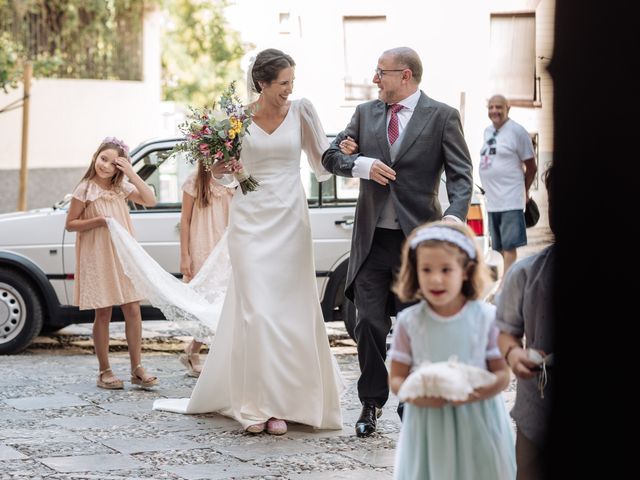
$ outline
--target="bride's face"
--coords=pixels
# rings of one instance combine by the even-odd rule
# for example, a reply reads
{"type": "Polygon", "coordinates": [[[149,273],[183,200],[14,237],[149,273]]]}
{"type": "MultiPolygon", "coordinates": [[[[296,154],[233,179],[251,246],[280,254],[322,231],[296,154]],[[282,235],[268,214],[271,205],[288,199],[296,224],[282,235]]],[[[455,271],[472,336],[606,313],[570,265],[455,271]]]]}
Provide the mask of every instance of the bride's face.
{"type": "Polygon", "coordinates": [[[263,87],[262,94],[266,100],[273,103],[277,106],[285,106],[288,100],[288,96],[292,93],[295,76],[295,69],[292,67],[287,67],[279,72],[278,77],[269,84],[263,87]]]}

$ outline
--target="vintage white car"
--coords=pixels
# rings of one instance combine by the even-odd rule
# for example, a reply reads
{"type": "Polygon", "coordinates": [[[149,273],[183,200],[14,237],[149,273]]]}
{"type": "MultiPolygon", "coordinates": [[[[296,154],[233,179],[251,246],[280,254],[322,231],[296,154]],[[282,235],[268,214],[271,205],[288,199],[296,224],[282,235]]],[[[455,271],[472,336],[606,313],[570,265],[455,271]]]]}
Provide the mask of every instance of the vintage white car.
{"type": "MultiPolygon", "coordinates": [[[[11,354],[21,351],[43,330],[55,330],[73,323],[92,322],[94,311],[81,311],[72,305],[73,299],[75,260],[75,233],[67,232],[64,227],[70,194],[51,208],[0,215],[0,354],[11,354]]],[[[359,179],[336,177],[319,184],[309,170],[306,158],[301,158],[302,179],[307,195],[312,229],[317,283],[325,321],[343,320],[352,335],[355,322],[355,308],[343,295],[359,179]]],[[[181,185],[194,168],[181,153],[169,153],[179,138],[146,141],[130,152],[136,172],[155,190],[158,202],[152,209],[130,204],[131,214],[137,239],[149,254],[167,271],[179,277],[179,221],[182,195],[181,185]]],[[[476,231],[481,249],[489,256],[489,241],[486,232],[486,217],[482,195],[478,189],[474,194],[467,223],[476,231]]],[[[143,319],[163,319],[161,312],[149,305],[142,305],[143,319]]],[[[443,210],[448,204],[444,181],[439,193],[443,210]]],[[[120,309],[116,307],[113,320],[122,320],[120,309]]],[[[295,265],[283,265],[283,272],[295,265]]]]}

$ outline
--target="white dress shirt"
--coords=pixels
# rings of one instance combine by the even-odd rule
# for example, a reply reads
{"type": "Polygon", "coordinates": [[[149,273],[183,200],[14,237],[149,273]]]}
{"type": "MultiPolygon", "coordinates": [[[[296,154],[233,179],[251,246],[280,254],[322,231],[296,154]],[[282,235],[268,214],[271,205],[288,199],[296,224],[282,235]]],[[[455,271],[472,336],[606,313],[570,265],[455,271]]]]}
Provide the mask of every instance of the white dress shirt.
{"type": "MultiPolygon", "coordinates": [[[[404,100],[396,103],[402,104],[404,108],[397,112],[399,132],[399,137],[410,120],[412,116],[421,94],[419,89],[404,100]]],[[[352,170],[352,176],[369,180],[371,167],[375,161],[380,159],[364,156],[360,156],[355,161],[352,170]]],[[[392,112],[388,109],[386,122],[387,130],[392,112]]]]}
{"type": "MultiPolygon", "coordinates": [[[[404,129],[410,120],[421,95],[421,91],[419,89],[411,95],[397,103],[401,104],[404,108],[397,112],[399,132],[399,137],[401,136],[404,129]]],[[[352,176],[355,177],[370,180],[370,173],[373,163],[380,159],[363,156],[359,156],[355,161],[352,170],[352,176]]],[[[462,220],[455,216],[451,215],[447,215],[443,218],[451,219],[462,224],[462,220]]],[[[391,115],[390,109],[388,109],[386,123],[387,131],[391,115]]]]}

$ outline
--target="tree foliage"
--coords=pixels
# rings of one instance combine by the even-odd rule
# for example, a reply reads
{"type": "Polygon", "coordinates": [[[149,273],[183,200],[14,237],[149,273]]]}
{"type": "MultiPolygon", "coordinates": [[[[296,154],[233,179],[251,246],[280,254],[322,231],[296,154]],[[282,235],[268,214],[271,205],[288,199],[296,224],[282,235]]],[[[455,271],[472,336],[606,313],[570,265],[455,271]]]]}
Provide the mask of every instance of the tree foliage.
{"type": "Polygon", "coordinates": [[[19,53],[19,47],[10,37],[6,32],[0,32],[0,86],[7,94],[9,88],[16,88],[19,80],[20,80],[22,68],[19,53]]]}
{"type": "Polygon", "coordinates": [[[22,79],[23,61],[32,61],[35,76],[55,78],[84,78],[126,80],[142,80],[143,66],[143,17],[150,7],[161,6],[166,21],[162,39],[162,73],[163,97],[168,100],[202,106],[211,104],[232,80],[238,80],[241,75],[240,62],[244,49],[238,33],[229,29],[224,14],[227,0],[0,0],[0,89],[15,88],[22,79]]]}
{"type": "Polygon", "coordinates": [[[142,25],[145,7],[156,0],[0,0],[0,83],[1,88],[14,87],[21,77],[22,63],[27,60],[34,63],[34,75],[56,78],[83,78],[137,80],[142,80],[142,25]]]}
{"type": "Polygon", "coordinates": [[[199,106],[211,105],[228,85],[230,81],[241,78],[240,60],[245,50],[238,33],[229,29],[224,14],[224,9],[228,4],[227,0],[165,0],[165,12],[169,15],[162,42],[163,92],[164,99],[199,106]]]}

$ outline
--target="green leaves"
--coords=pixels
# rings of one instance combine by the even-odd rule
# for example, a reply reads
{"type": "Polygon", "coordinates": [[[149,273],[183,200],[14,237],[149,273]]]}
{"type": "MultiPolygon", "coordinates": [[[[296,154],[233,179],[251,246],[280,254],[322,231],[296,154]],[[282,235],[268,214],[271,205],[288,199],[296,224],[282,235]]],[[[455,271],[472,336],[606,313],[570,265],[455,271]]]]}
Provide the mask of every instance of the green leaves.
{"type": "Polygon", "coordinates": [[[238,33],[229,29],[224,16],[224,10],[228,2],[224,0],[201,1],[197,0],[165,0],[164,5],[168,18],[162,40],[163,96],[166,100],[201,106],[211,105],[213,99],[222,92],[230,81],[241,77],[240,60],[245,52],[238,33]]]}
{"type": "Polygon", "coordinates": [[[3,32],[0,35],[0,86],[7,94],[9,88],[16,88],[22,75],[19,58],[19,54],[20,50],[19,45],[15,44],[7,33],[3,32]]]}
{"type": "Polygon", "coordinates": [[[240,60],[245,50],[238,33],[229,29],[224,15],[228,0],[0,0],[0,90],[15,88],[22,79],[22,63],[28,59],[34,64],[34,76],[131,80],[142,80],[143,56],[142,26],[145,14],[155,5],[161,6],[165,25],[161,40],[162,48],[162,86],[164,99],[199,106],[209,105],[231,80],[241,78],[240,60]]]}
{"type": "Polygon", "coordinates": [[[16,79],[22,76],[22,63],[28,59],[34,66],[34,75],[58,78],[84,78],[134,80],[142,80],[142,24],[146,7],[161,0],[46,0],[12,1],[0,0],[0,83],[1,88],[16,86],[16,79]],[[17,64],[8,59],[9,53],[17,55],[17,64]]]}

